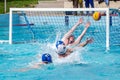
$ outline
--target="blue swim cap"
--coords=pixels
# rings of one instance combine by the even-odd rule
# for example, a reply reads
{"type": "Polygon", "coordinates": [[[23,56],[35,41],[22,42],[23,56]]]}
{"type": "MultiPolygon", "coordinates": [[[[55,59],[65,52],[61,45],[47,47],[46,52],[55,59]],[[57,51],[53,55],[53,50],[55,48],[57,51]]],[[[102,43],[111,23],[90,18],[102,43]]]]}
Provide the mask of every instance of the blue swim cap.
{"type": "Polygon", "coordinates": [[[56,47],[58,50],[58,46],[64,44],[64,42],[62,41],[57,41],[56,43],[56,47]]]}
{"type": "Polygon", "coordinates": [[[59,54],[65,54],[67,50],[65,44],[64,46],[64,42],[62,41],[57,41],[56,45],[57,51],[55,51],[59,54]]]}
{"type": "Polygon", "coordinates": [[[46,53],[42,55],[42,60],[43,62],[47,62],[51,63],[52,62],[52,58],[50,54],[46,53]]]}

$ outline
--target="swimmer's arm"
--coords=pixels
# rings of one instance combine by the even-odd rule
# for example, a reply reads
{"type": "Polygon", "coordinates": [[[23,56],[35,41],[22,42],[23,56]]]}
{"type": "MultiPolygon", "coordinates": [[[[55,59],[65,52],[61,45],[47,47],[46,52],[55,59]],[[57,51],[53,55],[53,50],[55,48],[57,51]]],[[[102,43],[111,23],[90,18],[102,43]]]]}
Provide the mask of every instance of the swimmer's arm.
{"type": "Polygon", "coordinates": [[[82,23],[83,19],[81,17],[78,22],[65,34],[62,39],[63,41],[69,37],[77,27],[78,26],[82,23]]]}
{"type": "Polygon", "coordinates": [[[85,41],[86,42],[81,43],[78,47],[84,47],[89,43],[85,41]]]}
{"type": "Polygon", "coordinates": [[[23,68],[16,71],[23,72],[28,71],[32,69],[33,68],[28,68],[30,67],[26,68],[23,68]]]}
{"type": "Polygon", "coordinates": [[[44,64],[42,62],[38,62],[40,63],[37,63],[33,65],[26,68],[23,68],[17,71],[23,72],[34,69],[37,69],[41,67],[39,66],[44,64]]]}
{"type": "Polygon", "coordinates": [[[89,22],[87,22],[85,26],[85,28],[82,32],[80,36],[78,36],[78,37],[74,43],[71,45],[76,45],[80,43],[83,37],[90,26],[91,23],[89,22]]]}
{"type": "Polygon", "coordinates": [[[93,42],[93,38],[88,39],[87,37],[87,40],[79,45],[77,46],[80,47],[85,47],[88,43],[92,43],[93,42]]]}
{"type": "Polygon", "coordinates": [[[36,69],[40,68],[44,63],[42,62],[38,62],[40,63],[36,63],[31,66],[31,68],[36,69]]]}
{"type": "Polygon", "coordinates": [[[67,48],[67,53],[68,55],[72,53],[74,50],[75,49],[70,48],[68,50],[67,48]]]}
{"type": "Polygon", "coordinates": [[[73,48],[69,48],[68,51],[69,52],[71,53],[76,50],[80,48],[81,47],[83,47],[87,45],[88,44],[93,42],[93,38],[89,38],[89,40],[87,37],[87,40],[73,48]]]}

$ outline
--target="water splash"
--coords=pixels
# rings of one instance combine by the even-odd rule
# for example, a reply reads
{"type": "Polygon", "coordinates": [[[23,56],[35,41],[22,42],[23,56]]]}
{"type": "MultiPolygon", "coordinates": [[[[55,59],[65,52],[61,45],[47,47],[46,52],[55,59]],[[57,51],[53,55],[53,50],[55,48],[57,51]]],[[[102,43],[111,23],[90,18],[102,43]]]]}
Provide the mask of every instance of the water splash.
{"type": "MultiPolygon", "coordinates": [[[[71,53],[71,54],[64,58],[59,58],[58,54],[56,53],[56,47],[55,47],[55,43],[47,43],[47,44],[42,44],[41,50],[44,51],[42,52],[40,51],[40,53],[39,56],[41,56],[43,53],[48,53],[51,54],[53,60],[53,63],[54,65],[65,64],[68,63],[68,64],[77,64],[77,63],[84,63],[83,58],[82,58],[82,52],[83,52],[84,48],[80,48],[79,50],[74,51],[73,53],[71,53]]],[[[40,59],[40,58],[39,59],[40,59]]],[[[39,61],[40,61],[40,60],[39,61]]]]}

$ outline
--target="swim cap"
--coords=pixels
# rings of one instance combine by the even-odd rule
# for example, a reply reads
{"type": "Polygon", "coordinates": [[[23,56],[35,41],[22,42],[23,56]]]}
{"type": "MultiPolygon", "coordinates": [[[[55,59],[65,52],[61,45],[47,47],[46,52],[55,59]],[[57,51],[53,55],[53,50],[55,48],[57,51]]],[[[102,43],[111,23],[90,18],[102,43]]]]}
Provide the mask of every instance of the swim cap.
{"type": "Polygon", "coordinates": [[[50,54],[46,53],[42,55],[42,60],[43,62],[47,62],[51,63],[52,62],[52,58],[50,54]]]}
{"type": "Polygon", "coordinates": [[[59,45],[63,45],[65,43],[62,41],[57,41],[56,46],[57,49],[59,45]]]}
{"type": "Polygon", "coordinates": [[[57,41],[56,46],[58,55],[59,54],[65,54],[66,50],[66,48],[63,41],[57,41]]]}

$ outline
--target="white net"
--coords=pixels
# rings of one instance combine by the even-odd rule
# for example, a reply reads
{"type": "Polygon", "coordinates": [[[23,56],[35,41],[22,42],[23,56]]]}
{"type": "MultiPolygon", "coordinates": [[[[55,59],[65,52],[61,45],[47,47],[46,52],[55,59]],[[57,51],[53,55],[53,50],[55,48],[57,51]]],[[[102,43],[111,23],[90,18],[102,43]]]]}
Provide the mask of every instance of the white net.
{"type": "Polygon", "coordinates": [[[0,43],[4,43],[8,42],[9,38],[9,32],[8,34],[9,28],[9,19],[8,21],[9,15],[7,14],[0,14],[0,43]]]}
{"type": "Polygon", "coordinates": [[[110,45],[120,45],[120,11],[116,9],[111,9],[110,12],[110,45]]]}
{"type": "MultiPolygon", "coordinates": [[[[91,22],[91,26],[90,27],[87,31],[85,35],[82,40],[82,42],[87,39],[85,38],[93,37],[94,39],[93,46],[102,46],[104,47],[108,44],[107,46],[110,45],[105,41],[109,39],[106,38],[106,27],[109,26],[109,21],[107,16],[108,12],[108,9],[98,9],[94,8],[96,9],[53,9],[55,10],[51,9],[11,9],[12,16],[16,15],[20,16],[18,17],[19,22],[17,23],[11,23],[12,25],[12,43],[21,43],[25,42],[38,41],[41,43],[47,42],[48,44],[49,42],[53,43],[57,40],[62,38],[62,37],[67,31],[71,29],[74,24],[80,19],[78,18],[83,18],[83,23],[79,26],[78,27],[74,32],[75,38],[77,38],[82,32],[85,26],[86,22],[91,22]],[[102,15],[100,20],[96,21],[92,18],[93,11],[98,11],[105,15],[102,15]]],[[[11,18],[12,22],[14,19],[15,18],[11,18]]]]}

